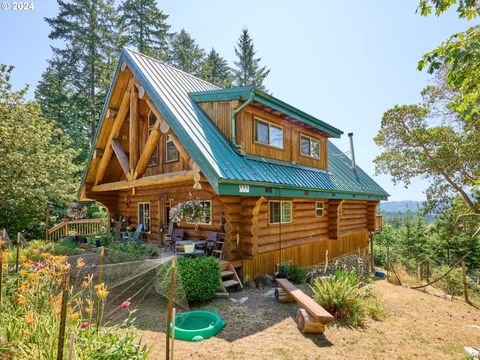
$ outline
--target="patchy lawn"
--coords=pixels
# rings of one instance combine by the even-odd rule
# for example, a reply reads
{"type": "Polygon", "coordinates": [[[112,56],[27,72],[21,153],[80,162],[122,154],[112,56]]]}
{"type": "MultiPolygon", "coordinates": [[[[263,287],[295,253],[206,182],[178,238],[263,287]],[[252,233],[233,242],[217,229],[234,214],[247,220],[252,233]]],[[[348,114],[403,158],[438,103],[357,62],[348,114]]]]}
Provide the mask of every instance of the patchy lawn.
{"type": "MultiPolygon", "coordinates": [[[[175,341],[175,358],[180,359],[341,359],[347,358],[364,359],[464,359],[463,346],[480,347],[480,329],[466,325],[480,325],[480,311],[459,301],[451,301],[417,291],[389,284],[385,281],[376,281],[375,290],[384,306],[388,317],[380,323],[369,319],[363,329],[352,329],[333,324],[328,327],[324,335],[303,335],[297,330],[294,317],[298,308],[296,304],[279,304],[270,296],[264,296],[271,289],[251,289],[232,294],[234,298],[248,297],[248,301],[242,305],[233,302],[229,299],[217,299],[201,308],[218,312],[227,322],[227,326],[218,336],[199,343],[192,343],[180,341],[175,341]]],[[[151,359],[164,359],[165,336],[162,331],[164,320],[164,304],[159,304],[158,296],[146,297],[138,314],[138,324],[144,342],[152,346],[151,359]]]]}

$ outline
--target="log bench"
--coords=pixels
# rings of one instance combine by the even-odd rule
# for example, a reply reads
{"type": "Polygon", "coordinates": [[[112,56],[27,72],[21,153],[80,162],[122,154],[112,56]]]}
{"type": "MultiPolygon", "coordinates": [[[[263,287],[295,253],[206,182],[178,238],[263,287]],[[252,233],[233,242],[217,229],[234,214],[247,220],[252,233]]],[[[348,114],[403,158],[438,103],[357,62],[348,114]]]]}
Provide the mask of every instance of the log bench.
{"type": "Polygon", "coordinates": [[[279,286],[275,291],[275,298],[280,302],[297,302],[301,307],[297,312],[295,321],[296,321],[297,326],[302,333],[323,333],[325,329],[325,325],[332,321],[335,318],[310,297],[286,279],[277,278],[276,281],[279,286]]]}

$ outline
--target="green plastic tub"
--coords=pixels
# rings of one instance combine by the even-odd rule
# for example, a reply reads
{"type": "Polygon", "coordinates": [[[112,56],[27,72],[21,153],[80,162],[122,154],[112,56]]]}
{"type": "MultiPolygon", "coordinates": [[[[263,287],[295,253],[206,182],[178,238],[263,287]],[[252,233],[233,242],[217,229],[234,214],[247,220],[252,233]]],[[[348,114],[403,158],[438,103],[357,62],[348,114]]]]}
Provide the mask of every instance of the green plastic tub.
{"type": "Polygon", "coordinates": [[[216,313],[207,311],[195,310],[176,315],[175,320],[175,339],[195,342],[204,340],[216,335],[222,330],[225,325],[225,321],[216,313]]]}

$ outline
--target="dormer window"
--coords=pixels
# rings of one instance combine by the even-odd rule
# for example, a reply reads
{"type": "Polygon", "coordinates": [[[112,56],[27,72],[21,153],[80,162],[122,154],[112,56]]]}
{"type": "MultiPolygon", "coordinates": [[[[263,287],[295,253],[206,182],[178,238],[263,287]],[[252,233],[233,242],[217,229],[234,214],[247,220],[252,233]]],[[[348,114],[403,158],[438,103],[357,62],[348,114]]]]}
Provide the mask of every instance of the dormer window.
{"type": "Polygon", "coordinates": [[[304,135],[300,135],[300,151],[301,155],[312,157],[318,159],[320,158],[320,141],[314,139],[304,135]]]}
{"type": "Polygon", "coordinates": [[[272,123],[257,119],[255,119],[255,142],[263,144],[268,145],[282,149],[283,147],[283,128],[272,123]]]}

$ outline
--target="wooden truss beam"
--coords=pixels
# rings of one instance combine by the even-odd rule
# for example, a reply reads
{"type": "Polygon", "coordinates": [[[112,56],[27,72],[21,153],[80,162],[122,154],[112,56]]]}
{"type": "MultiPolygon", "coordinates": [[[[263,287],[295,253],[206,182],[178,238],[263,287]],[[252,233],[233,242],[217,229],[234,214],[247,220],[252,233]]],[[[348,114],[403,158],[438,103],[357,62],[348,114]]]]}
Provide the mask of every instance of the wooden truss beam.
{"type": "Polygon", "coordinates": [[[157,117],[156,123],[155,123],[145,144],[145,146],[141,154],[138,162],[135,169],[133,179],[137,179],[143,175],[153,154],[153,153],[158,145],[158,141],[160,137],[161,133],[159,129],[161,124],[163,120],[161,118],[157,117]]]}
{"type": "Polygon", "coordinates": [[[133,83],[131,79],[129,84],[125,90],[118,112],[116,115],[105,149],[97,170],[95,182],[96,185],[102,181],[111,158],[113,151],[112,145],[112,140],[118,138],[122,127],[126,118],[127,113],[129,109],[130,96],[131,88],[133,83]]]}
{"type": "Polygon", "coordinates": [[[131,176],[133,177],[133,172],[138,163],[139,157],[139,106],[138,91],[136,87],[132,86],[130,97],[130,108],[129,131],[129,162],[130,168],[132,172],[131,176]]]}
{"type": "Polygon", "coordinates": [[[139,179],[133,180],[128,180],[109,183],[99,184],[101,185],[95,185],[92,189],[93,192],[97,192],[112,191],[140,187],[160,185],[183,182],[184,181],[192,181],[195,175],[193,170],[184,170],[180,171],[152,176],[147,176],[139,179]]]}
{"type": "Polygon", "coordinates": [[[111,144],[114,152],[118,159],[122,169],[129,180],[131,179],[131,174],[130,170],[129,159],[127,155],[125,153],[118,139],[112,139],[112,140],[111,144]]]}

